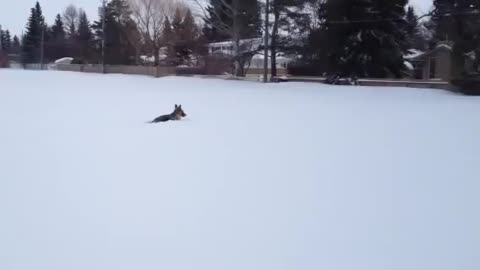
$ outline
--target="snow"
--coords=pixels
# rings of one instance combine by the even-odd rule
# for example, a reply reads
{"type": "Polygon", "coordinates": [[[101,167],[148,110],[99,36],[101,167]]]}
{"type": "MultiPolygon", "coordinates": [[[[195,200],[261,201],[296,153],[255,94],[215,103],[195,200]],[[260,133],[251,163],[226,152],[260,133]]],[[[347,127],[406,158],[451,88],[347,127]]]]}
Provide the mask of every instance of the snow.
{"type": "Polygon", "coordinates": [[[61,58],[55,61],[54,63],[57,64],[71,64],[71,63],[74,59],[75,58],[67,57],[63,57],[65,58],[61,58]]]}
{"type": "Polygon", "coordinates": [[[413,49],[409,50],[408,54],[407,54],[403,57],[406,59],[414,59],[418,57],[423,54],[424,54],[424,52],[416,49],[413,49]]]}
{"type": "Polygon", "coordinates": [[[404,61],[404,65],[405,65],[407,69],[411,71],[415,69],[414,68],[413,64],[407,61],[404,61]]]}
{"type": "Polygon", "coordinates": [[[480,217],[478,213],[480,184],[480,122],[480,100],[439,91],[401,88],[342,87],[310,83],[263,84],[251,82],[172,77],[158,79],[140,76],[86,74],[51,71],[0,70],[0,217],[0,270],[129,270],[134,269],[207,270],[279,270],[353,270],[480,269],[480,217]],[[172,110],[175,103],[181,103],[189,116],[183,121],[154,125],[144,123],[172,110]]]}
{"type": "Polygon", "coordinates": [[[452,50],[452,46],[451,46],[447,44],[439,44],[436,46],[436,50],[437,49],[441,48],[446,49],[451,51],[452,50]]]}

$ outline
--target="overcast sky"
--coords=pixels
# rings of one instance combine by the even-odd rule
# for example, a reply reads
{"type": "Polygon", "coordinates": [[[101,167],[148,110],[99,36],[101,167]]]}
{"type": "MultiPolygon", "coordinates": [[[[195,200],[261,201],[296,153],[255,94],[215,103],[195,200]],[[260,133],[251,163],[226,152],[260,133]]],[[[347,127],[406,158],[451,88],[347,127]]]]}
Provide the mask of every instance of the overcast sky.
{"type": "MultiPolygon", "coordinates": [[[[15,34],[21,34],[21,31],[24,30],[29,14],[30,8],[35,5],[35,0],[19,0],[7,1],[11,3],[6,4],[7,0],[0,0],[2,3],[0,5],[0,24],[2,25],[2,29],[8,29],[12,32],[12,36],[15,34]]],[[[44,15],[46,18],[48,23],[52,24],[56,14],[61,13],[66,6],[73,3],[75,6],[83,8],[86,11],[90,21],[96,20],[98,16],[98,7],[101,3],[101,0],[40,0],[44,15]]],[[[430,9],[432,0],[410,0],[417,9],[417,13],[425,13],[430,9]]]]}

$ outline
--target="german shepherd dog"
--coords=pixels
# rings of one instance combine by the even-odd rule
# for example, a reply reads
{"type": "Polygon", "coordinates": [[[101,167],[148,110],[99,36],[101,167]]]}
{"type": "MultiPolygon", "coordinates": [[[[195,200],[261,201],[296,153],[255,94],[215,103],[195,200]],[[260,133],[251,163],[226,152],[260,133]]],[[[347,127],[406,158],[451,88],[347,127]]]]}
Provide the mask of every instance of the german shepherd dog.
{"type": "Polygon", "coordinates": [[[179,105],[175,104],[175,108],[173,112],[170,114],[160,116],[153,120],[153,121],[147,123],[157,123],[161,122],[174,121],[181,120],[182,117],[186,117],[187,115],[183,110],[181,106],[182,105],[179,105]]]}

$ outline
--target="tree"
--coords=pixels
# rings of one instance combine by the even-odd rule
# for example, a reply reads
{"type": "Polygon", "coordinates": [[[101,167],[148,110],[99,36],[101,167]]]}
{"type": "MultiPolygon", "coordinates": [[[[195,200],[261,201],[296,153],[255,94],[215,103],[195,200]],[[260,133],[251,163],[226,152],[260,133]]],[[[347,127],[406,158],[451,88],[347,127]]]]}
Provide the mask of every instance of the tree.
{"type": "Polygon", "coordinates": [[[228,40],[232,40],[232,31],[235,30],[238,34],[240,39],[256,38],[260,36],[261,21],[260,16],[260,8],[257,0],[210,0],[208,6],[205,10],[203,34],[205,35],[210,42],[215,42],[228,40]],[[239,29],[233,29],[235,25],[239,29]]]}
{"type": "Polygon", "coordinates": [[[61,15],[57,14],[54,24],[51,28],[50,33],[50,40],[48,48],[48,52],[49,58],[55,60],[64,57],[68,56],[67,47],[66,32],[65,34],[64,26],[61,15]]]}
{"type": "Polygon", "coordinates": [[[19,38],[15,35],[13,38],[12,44],[11,51],[12,54],[16,54],[16,55],[20,54],[21,50],[21,46],[19,38]]]}
{"type": "Polygon", "coordinates": [[[198,39],[199,35],[199,31],[194,19],[194,18],[190,9],[188,9],[185,15],[181,25],[181,31],[179,34],[179,42],[182,46],[182,49],[177,52],[178,57],[181,63],[186,64],[191,63],[193,54],[197,49],[198,39]]]}
{"type": "Polygon", "coordinates": [[[65,26],[66,36],[69,39],[74,40],[77,33],[77,28],[79,17],[78,10],[75,5],[71,4],[70,3],[65,9],[63,13],[63,21],[65,26]]]}
{"type": "Polygon", "coordinates": [[[162,33],[167,22],[168,17],[172,17],[176,9],[181,10],[186,9],[186,6],[179,1],[173,0],[130,0],[129,2],[132,8],[133,16],[146,45],[150,48],[151,53],[154,57],[154,63],[157,67],[159,63],[160,48],[166,46],[168,41],[162,37],[162,33]]]}
{"type": "Polygon", "coordinates": [[[195,0],[200,8],[205,12],[203,17],[205,24],[203,31],[204,36],[211,42],[229,40],[232,42],[232,60],[234,68],[234,76],[244,76],[245,63],[249,61],[253,55],[251,50],[245,50],[246,46],[242,45],[242,39],[255,38],[260,36],[260,10],[257,0],[210,0],[210,5],[205,9],[198,0],[195,0]]]}
{"type": "Polygon", "coordinates": [[[411,48],[419,50],[426,50],[428,45],[428,41],[422,32],[422,27],[425,27],[419,22],[419,18],[415,11],[413,6],[409,6],[407,10],[406,19],[407,24],[406,27],[406,31],[409,43],[411,48]]]}
{"type": "Polygon", "coordinates": [[[80,10],[79,15],[78,29],[77,40],[77,45],[79,49],[79,57],[85,61],[89,60],[92,56],[93,46],[93,34],[91,30],[90,23],[86,14],[83,10],[80,10]]]}
{"type": "Polygon", "coordinates": [[[113,0],[107,4],[105,14],[101,16],[100,20],[95,22],[92,27],[99,40],[101,40],[105,34],[105,63],[112,64],[131,64],[136,62],[135,56],[136,52],[135,48],[129,38],[129,33],[132,28],[137,26],[131,17],[132,13],[126,0],[113,0]],[[102,21],[102,16],[105,16],[105,33],[103,32],[102,21]]]}
{"type": "Polygon", "coordinates": [[[167,64],[172,65],[176,65],[176,54],[174,46],[175,41],[174,40],[175,38],[172,26],[168,17],[165,17],[165,19],[162,34],[161,33],[162,40],[162,44],[164,44],[166,48],[166,60],[167,64]]]}
{"type": "Polygon", "coordinates": [[[434,42],[446,41],[453,44],[453,63],[452,72],[454,77],[459,76],[465,72],[465,54],[473,52],[475,56],[477,70],[480,59],[480,39],[479,34],[480,30],[479,26],[480,22],[480,3],[475,0],[434,0],[434,10],[432,20],[435,24],[434,42]]]}
{"type": "Polygon", "coordinates": [[[190,64],[192,60],[192,55],[196,45],[197,33],[197,27],[190,9],[187,10],[184,16],[182,16],[182,12],[177,8],[172,22],[173,42],[173,49],[175,53],[176,64],[181,65],[190,64]]]}
{"type": "Polygon", "coordinates": [[[23,38],[22,47],[22,63],[37,63],[40,61],[41,49],[42,35],[44,35],[45,27],[44,19],[41,8],[39,2],[36,2],[35,7],[31,9],[31,13],[28,22],[27,26],[26,33],[23,38]]]}
{"type": "Polygon", "coordinates": [[[454,17],[450,15],[456,11],[455,6],[457,0],[433,0],[434,10],[432,20],[435,24],[434,42],[437,43],[440,41],[446,41],[451,40],[454,35],[454,27],[453,23],[454,17]]]}
{"type": "Polygon", "coordinates": [[[374,77],[382,78],[387,77],[402,77],[406,69],[404,64],[403,55],[408,51],[409,46],[406,32],[401,30],[406,28],[406,10],[407,0],[327,0],[321,7],[325,10],[321,13],[322,28],[311,35],[311,53],[314,54],[320,64],[326,63],[324,71],[331,74],[339,74],[347,76],[374,77]]]}
{"type": "Polygon", "coordinates": [[[71,57],[79,55],[79,50],[77,42],[78,27],[79,15],[78,10],[76,6],[70,3],[65,9],[63,13],[63,21],[65,28],[66,37],[68,48],[68,52],[71,57]]]}
{"type": "MultiPolygon", "coordinates": [[[[272,0],[271,7],[273,18],[270,46],[271,54],[271,76],[273,77],[277,76],[277,67],[276,58],[278,50],[279,49],[287,50],[287,47],[292,45],[292,37],[298,29],[295,29],[291,26],[297,26],[302,29],[300,33],[305,31],[305,30],[309,24],[309,14],[305,12],[306,6],[310,1],[308,0],[272,0]],[[280,29],[290,34],[282,38],[279,33],[280,29]]],[[[301,38],[297,36],[294,38],[301,38]]]]}
{"type": "Polygon", "coordinates": [[[0,36],[2,48],[1,49],[8,54],[9,53],[11,52],[11,48],[12,42],[9,30],[4,30],[6,31],[1,30],[3,31],[0,31],[0,36]]]}

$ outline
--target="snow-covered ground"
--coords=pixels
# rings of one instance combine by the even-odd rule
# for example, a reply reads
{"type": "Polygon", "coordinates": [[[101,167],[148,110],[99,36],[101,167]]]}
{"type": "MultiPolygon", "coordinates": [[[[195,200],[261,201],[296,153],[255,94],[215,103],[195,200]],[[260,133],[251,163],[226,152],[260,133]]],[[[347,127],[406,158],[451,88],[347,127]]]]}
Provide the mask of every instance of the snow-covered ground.
{"type": "Polygon", "coordinates": [[[7,270],[288,270],[479,270],[480,264],[480,99],[455,95],[440,91],[394,88],[336,87],[309,83],[262,84],[247,82],[168,77],[159,79],[138,76],[100,75],[48,71],[42,72],[0,70],[0,270],[7,270]],[[188,116],[184,121],[153,125],[144,123],[163,113],[170,113],[175,103],[182,103],[188,116]]]}

